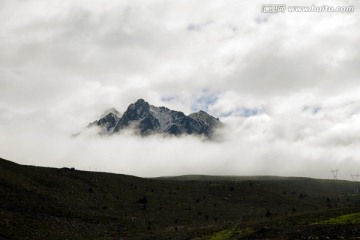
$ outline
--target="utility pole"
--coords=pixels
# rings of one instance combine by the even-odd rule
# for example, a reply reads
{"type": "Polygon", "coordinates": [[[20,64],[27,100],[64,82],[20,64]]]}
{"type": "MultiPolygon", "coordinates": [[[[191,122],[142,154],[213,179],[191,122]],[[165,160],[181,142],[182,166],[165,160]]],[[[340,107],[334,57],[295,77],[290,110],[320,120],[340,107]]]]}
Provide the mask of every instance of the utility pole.
{"type": "Polygon", "coordinates": [[[354,183],[354,192],[355,194],[359,193],[358,185],[357,182],[359,178],[360,174],[359,176],[359,173],[355,174],[351,174],[352,179],[354,183]]]}
{"type": "Polygon", "coordinates": [[[337,180],[337,176],[339,171],[338,169],[332,169],[331,171],[333,175],[334,180],[337,180]]]}

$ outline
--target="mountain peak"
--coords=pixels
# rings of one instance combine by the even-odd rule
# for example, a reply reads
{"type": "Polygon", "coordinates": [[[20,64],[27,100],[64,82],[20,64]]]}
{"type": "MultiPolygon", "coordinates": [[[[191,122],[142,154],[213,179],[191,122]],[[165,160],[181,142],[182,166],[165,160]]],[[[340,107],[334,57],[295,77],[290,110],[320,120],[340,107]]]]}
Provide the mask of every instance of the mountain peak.
{"type": "Polygon", "coordinates": [[[147,104],[149,103],[145,101],[145,100],[141,98],[139,99],[133,104],[138,105],[147,104]]]}
{"type": "Polygon", "coordinates": [[[133,109],[138,109],[138,111],[141,111],[148,110],[150,106],[150,104],[143,99],[138,99],[137,101],[129,105],[128,110],[133,109]]]}
{"type": "Polygon", "coordinates": [[[106,131],[108,135],[120,132],[124,129],[131,129],[143,136],[153,134],[180,135],[184,134],[197,135],[202,135],[211,138],[217,128],[223,126],[219,119],[212,116],[201,109],[199,112],[193,113],[188,116],[181,112],[172,110],[165,107],[158,107],[151,105],[143,99],[139,99],[134,103],[130,104],[127,109],[121,117],[117,114],[111,114],[106,116],[95,122],[97,126],[106,131]]]}
{"type": "Polygon", "coordinates": [[[197,112],[197,114],[208,115],[210,115],[208,113],[202,110],[201,110],[197,112]]]}
{"type": "Polygon", "coordinates": [[[107,110],[101,115],[101,118],[103,118],[110,114],[113,114],[119,117],[121,114],[116,108],[111,108],[107,110]]]}

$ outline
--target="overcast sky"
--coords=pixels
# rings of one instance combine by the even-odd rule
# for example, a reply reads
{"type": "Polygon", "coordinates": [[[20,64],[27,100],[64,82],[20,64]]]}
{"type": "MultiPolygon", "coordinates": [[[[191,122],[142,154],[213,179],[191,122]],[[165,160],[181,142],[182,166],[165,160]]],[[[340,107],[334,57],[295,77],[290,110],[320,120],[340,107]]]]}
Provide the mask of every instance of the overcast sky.
{"type": "Polygon", "coordinates": [[[161,0],[144,1],[134,0],[0,0],[0,157],[24,164],[60,167],[67,166],[87,170],[107,171],[142,176],[193,174],[305,176],[323,178],[331,178],[330,169],[340,169],[339,178],[346,179],[360,171],[360,1],[315,0],[291,1],[292,5],[308,5],[355,6],[355,13],[261,13],[261,7],[269,1],[161,0]],[[75,139],[69,136],[82,130],[109,108],[115,108],[121,112],[140,97],[156,106],[163,106],[189,113],[203,109],[228,125],[224,133],[224,140],[220,143],[205,142],[193,137],[171,138],[151,137],[143,139],[126,134],[108,138],[83,135],[75,139]]]}

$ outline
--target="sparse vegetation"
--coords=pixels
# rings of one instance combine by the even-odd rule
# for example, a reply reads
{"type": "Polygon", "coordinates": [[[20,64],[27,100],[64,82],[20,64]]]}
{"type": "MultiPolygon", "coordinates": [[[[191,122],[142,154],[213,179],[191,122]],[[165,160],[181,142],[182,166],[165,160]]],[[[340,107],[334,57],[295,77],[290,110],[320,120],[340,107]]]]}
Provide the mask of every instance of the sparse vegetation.
{"type": "Polygon", "coordinates": [[[210,240],[223,240],[230,239],[230,238],[232,234],[233,233],[229,230],[224,230],[219,232],[218,232],[212,235],[209,239],[210,240]]]}
{"type": "MultiPolygon", "coordinates": [[[[353,183],[345,181],[334,181],[300,178],[254,177],[234,177],[188,176],[173,178],[147,179],[117,174],[88,172],[66,168],[58,169],[24,166],[0,159],[0,239],[124,239],[262,239],[282,235],[286,239],[294,239],[295,229],[301,229],[305,237],[307,232],[313,234],[315,230],[335,230],[329,224],[342,225],[339,229],[355,231],[360,235],[354,226],[359,224],[360,213],[360,196],[353,193],[353,183]],[[328,208],[328,204],[332,204],[332,208],[328,208]]],[[[351,239],[347,233],[340,232],[341,236],[351,239]]]]}
{"type": "Polygon", "coordinates": [[[325,220],[314,223],[315,224],[360,224],[360,213],[351,213],[353,214],[348,214],[336,217],[335,217],[325,220]]]}

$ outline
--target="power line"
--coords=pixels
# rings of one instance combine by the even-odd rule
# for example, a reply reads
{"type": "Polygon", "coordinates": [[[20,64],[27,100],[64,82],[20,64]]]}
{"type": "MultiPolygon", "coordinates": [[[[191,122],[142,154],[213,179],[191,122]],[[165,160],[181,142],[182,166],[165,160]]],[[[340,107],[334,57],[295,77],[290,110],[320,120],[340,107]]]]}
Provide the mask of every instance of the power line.
{"type": "Polygon", "coordinates": [[[337,180],[337,176],[339,171],[338,169],[331,169],[331,171],[333,175],[334,180],[337,180]]]}
{"type": "Polygon", "coordinates": [[[356,174],[351,174],[352,179],[354,183],[354,192],[355,194],[359,193],[358,185],[357,182],[359,178],[360,174],[358,173],[356,174]]]}
{"type": "Polygon", "coordinates": [[[359,174],[359,173],[355,174],[351,174],[352,180],[356,182],[358,179],[360,175],[359,174]]]}

